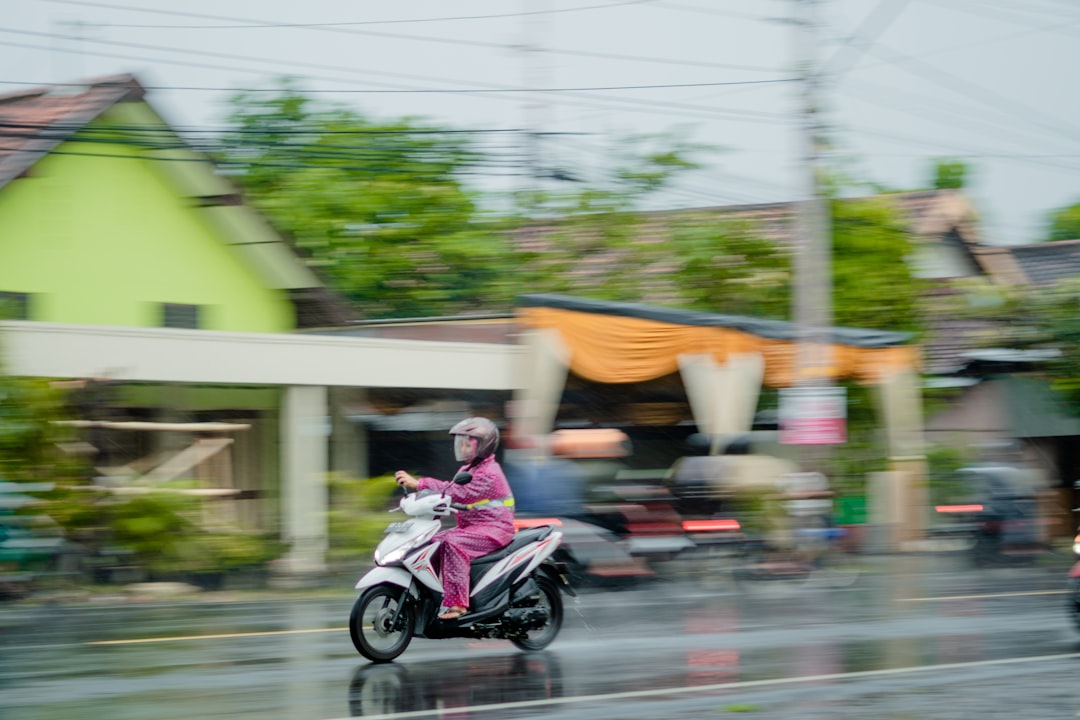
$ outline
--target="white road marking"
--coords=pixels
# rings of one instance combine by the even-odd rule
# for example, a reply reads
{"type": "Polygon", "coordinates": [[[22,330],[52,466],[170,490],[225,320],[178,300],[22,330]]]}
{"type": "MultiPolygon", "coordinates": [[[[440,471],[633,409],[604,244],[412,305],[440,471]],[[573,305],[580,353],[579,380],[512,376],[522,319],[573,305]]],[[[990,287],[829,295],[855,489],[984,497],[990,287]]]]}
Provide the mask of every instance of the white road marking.
{"type": "Polygon", "coordinates": [[[933,597],[907,598],[900,598],[898,602],[940,602],[994,598],[1066,594],[1069,590],[1045,590],[1041,591],[1025,591],[1001,593],[946,596],[933,597]]]}
{"type": "MultiPolygon", "coordinates": [[[[780,685],[880,677],[991,666],[1075,659],[1080,658],[1080,653],[1059,654],[919,666],[782,678],[724,683],[687,687],[680,687],[567,697],[455,707],[444,707],[398,713],[363,715],[368,720],[398,720],[450,714],[462,714],[528,708],[533,707],[615,701],[619,700],[766,687],[780,685]]],[[[351,718],[334,718],[333,720],[351,720],[351,718]]]]}
{"type": "Polygon", "coordinates": [[[339,632],[348,631],[347,626],[337,628],[327,628],[269,631],[217,634],[157,637],[98,641],[91,641],[82,644],[95,646],[140,644],[215,639],[231,639],[238,638],[316,633],[339,632]]]}

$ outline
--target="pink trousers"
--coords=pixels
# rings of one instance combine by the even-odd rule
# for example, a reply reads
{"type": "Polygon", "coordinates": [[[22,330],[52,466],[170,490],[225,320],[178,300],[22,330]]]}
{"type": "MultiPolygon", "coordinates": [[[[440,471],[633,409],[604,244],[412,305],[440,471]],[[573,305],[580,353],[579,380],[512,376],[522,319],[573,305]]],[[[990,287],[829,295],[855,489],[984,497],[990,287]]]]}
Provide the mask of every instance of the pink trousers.
{"type": "Polygon", "coordinates": [[[440,570],[444,593],[443,604],[447,607],[458,606],[468,608],[470,584],[469,572],[471,560],[493,552],[507,544],[498,538],[494,537],[482,527],[447,529],[434,536],[443,543],[439,550],[440,558],[440,570]]]}

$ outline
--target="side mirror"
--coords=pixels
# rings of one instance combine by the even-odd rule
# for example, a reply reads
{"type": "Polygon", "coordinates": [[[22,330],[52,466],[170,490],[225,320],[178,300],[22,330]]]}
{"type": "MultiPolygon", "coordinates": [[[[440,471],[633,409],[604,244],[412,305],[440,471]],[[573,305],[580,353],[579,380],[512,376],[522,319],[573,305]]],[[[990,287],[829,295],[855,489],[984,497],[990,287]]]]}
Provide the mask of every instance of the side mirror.
{"type": "Polygon", "coordinates": [[[463,471],[458,473],[454,476],[452,480],[455,484],[464,485],[469,483],[473,478],[472,474],[466,471],[463,471]]]}

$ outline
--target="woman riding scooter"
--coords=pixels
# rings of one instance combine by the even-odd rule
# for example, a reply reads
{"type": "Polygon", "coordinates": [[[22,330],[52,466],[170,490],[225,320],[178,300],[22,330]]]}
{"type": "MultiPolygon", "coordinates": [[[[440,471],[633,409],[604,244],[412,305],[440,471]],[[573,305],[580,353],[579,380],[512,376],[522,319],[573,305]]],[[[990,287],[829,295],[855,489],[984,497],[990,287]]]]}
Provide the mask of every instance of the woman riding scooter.
{"type": "Polygon", "coordinates": [[[469,607],[469,572],[471,560],[495,551],[507,545],[514,537],[514,503],[510,486],[495,456],[499,440],[499,431],[492,421],[481,417],[470,417],[451,427],[450,433],[454,438],[455,458],[464,464],[458,471],[472,474],[472,480],[463,486],[428,477],[416,478],[404,470],[395,472],[395,481],[409,491],[433,489],[448,493],[454,502],[464,507],[456,516],[456,527],[438,533],[434,539],[442,541],[439,552],[440,571],[443,583],[445,612],[439,615],[440,620],[456,620],[466,613],[469,607]]]}

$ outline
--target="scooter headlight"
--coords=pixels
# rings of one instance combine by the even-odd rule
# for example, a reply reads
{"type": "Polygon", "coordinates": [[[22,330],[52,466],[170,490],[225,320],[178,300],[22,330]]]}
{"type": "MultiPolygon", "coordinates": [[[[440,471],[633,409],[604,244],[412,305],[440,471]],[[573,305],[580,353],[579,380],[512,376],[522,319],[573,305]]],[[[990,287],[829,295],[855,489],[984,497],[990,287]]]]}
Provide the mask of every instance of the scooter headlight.
{"type": "Polygon", "coordinates": [[[409,548],[406,546],[401,546],[381,555],[376,551],[375,558],[377,564],[382,565],[392,564],[401,561],[409,548]]]}
{"type": "Polygon", "coordinates": [[[1074,537],[1073,551],[1075,555],[1080,556],[1080,534],[1074,537]]]}

